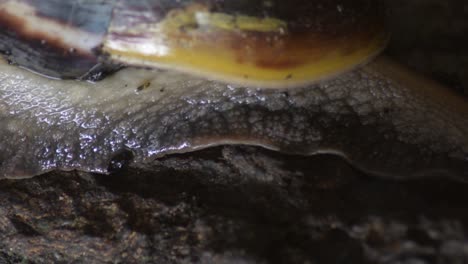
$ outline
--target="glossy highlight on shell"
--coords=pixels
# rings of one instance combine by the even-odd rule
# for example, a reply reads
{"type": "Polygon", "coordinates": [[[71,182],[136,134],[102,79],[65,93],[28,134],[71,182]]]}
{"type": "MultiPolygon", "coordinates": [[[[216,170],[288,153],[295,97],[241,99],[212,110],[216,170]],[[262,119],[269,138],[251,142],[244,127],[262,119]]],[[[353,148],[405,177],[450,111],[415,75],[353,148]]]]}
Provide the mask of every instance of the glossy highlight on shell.
{"type": "Polygon", "coordinates": [[[381,14],[378,1],[233,1],[61,1],[55,0],[33,1],[16,1],[0,0],[1,23],[6,26],[0,30],[0,49],[6,55],[0,64],[0,177],[17,178],[34,176],[53,170],[79,170],[109,174],[109,164],[122,153],[131,158],[131,167],[146,167],[159,157],[173,153],[182,153],[223,144],[242,144],[259,146],[287,153],[306,155],[329,153],[340,155],[356,167],[371,174],[396,179],[407,179],[429,175],[443,175],[466,181],[468,176],[468,107],[466,100],[429,81],[413,75],[383,58],[371,59],[382,49],[387,37],[378,19],[381,14]],[[301,66],[285,61],[302,59],[301,66]],[[103,79],[95,82],[78,81],[74,79],[103,79]],[[113,72],[107,76],[100,73],[113,72]]]}
{"type": "Polygon", "coordinates": [[[0,36],[0,49],[8,53],[11,61],[47,76],[62,78],[91,78],[101,71],[112,71],[123,65],[145,66],[176,70],[225,82],[264,87],[281,87],[298,86],[334,76],[369,60],[383,49],[387,39],[381,19],[382,9],[378,1],[363,0],[317,1],[294,0],[290,1],[200,1],[171,1],[167,0],[149,1],[22,1],[4,0],[0,2],[0,24],[4,27],[0,36]]]}
{"type": "MultiPolygon", "coordinates": [[[[111,16],[112,8],[98,1],[90,1],[83,5],[79,5],[74,1],[11,1],[1,0],[0,5],[0,23],[1,27],[0,38],[0,48],[10,63],[13,63],[49,77],[71,79],[83,77],[91,77],[87,75],[94,70],[104,70],[93,51],[101,43],[111,16]]],[[[105,68],[111,68],[108,64],[105,68]]]]}
{"type": "Polygon", "coordinates": [[[333,76],[369,60],[381,50],[387,39],[387,35],[379,18],[380,11],[379,4],[375,1],[323,1],[317,2],[300,0],[288,1],[242,1],[189,1],[182,5],[170,5],[163,2],[153,2],[148,9],[133,13],[128,11],[131,7],[125,2],[118,3],[113,15],[121,19],[112,21],[102,50],[115,60],[136,65],[153,66],[187,72],[218,80],[255,86],[270,87],[298,86],[333,76]]]}

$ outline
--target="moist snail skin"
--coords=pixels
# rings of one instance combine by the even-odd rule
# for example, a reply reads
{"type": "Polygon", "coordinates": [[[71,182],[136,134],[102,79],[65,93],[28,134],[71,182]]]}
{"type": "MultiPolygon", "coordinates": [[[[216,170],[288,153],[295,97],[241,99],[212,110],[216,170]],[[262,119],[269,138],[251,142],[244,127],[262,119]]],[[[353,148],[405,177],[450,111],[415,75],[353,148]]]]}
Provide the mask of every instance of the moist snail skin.
{"type": "Polygon", "coordinates": [[[132,167],[144,167],[156,158],[172,153],[187,152],[216,145],[231,144],[255,145],[287,153],[306,155],[332,153],[342,156],[356,167],[373,175],[397,179],[407,179],[431,175],[442,175],[464,181],[468,180],[468,105],[465,99],[430,81],[421,78],[384,58],[376,56],[386,43],[388,36],[380,22],[381,8],[377,1],[257,1],[222,1],[126,1],[85,1],[63,3],[59,1],[4,1],[0,2],[0,48],[6,55],[0,66],[0,177],[14,178],[34,176],[51,170],[78,170],[106,173],[111,159],[123,151],[131,151],[133,155],[132,167]],[[76,79],[103,80],[91,82],[76,79]],[[112,73],[104,78],[103,71],[112,73]]]}

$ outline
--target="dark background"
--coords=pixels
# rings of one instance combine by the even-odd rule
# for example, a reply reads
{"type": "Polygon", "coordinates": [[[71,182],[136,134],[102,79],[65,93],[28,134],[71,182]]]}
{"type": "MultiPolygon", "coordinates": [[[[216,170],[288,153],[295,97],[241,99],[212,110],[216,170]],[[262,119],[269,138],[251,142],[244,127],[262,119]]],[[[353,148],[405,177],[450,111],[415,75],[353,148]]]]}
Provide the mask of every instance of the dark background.
{"type": "Polygon", "coordinates": [[[413,69],[440,81],[468,95],[468,2],[461,0],[385,0],[388,10],[388,24],[393,35],[386,53],[402,63],[408,65],[413,69]]]}
{"type": "MultiPolygon", "coordinates": [[[[156,162],[152,171],[125,170],[106,176],[75,172],[55,172],[30,179],[0,181],[0,263],[288,263],[468,263],[468,213],[467,209],[468,185],[443,179],[426,179],[399,182],[376,179],[356,171],[338,158],[327,156],[307,157],[287,156],[252,147],[219,147],[190,154],[169,156],[156,162]]],[[[388,0],[388,24],[394,35],[386,54],[416,70],[451,87],[460,93],[468,94],[468,3],[464,0],[388,0]]]]}

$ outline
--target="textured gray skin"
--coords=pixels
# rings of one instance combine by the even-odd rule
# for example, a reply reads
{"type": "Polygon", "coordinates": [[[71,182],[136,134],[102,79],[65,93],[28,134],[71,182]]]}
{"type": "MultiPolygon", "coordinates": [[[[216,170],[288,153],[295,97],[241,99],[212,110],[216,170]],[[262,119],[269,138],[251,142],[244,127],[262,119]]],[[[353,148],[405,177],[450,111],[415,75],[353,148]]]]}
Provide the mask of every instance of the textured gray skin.
{"type": "MultiPolygon", "coordinates": [[[[34,176],[54,169],[65,170],[75,169],[92,172],[107,173],[111,163],[119,165],[130,158],[129,151],[133,153],[131,167],[146,167],[155,158],[171,153],[186,152],[219,144],[251,144],[295,154],[335,153],[348,159],[355,167],[377,176],[405,179],[428,175],[450,176],[464,181],[468,180],[468,119],[465,99],[455,98],[462,106],[460,110],[438,97],[425,95],[425,87],[414,89],[397,80],[390,79],[375,63],[309,87],[287,90],[264,90],[233,87],[176,73],[131,69],[124,70],[96,84],[73,81],[60,81],[47,79],[7,64],[0,63],[0,177],[16,178],[34,176]],[[141,89],[137,88],[149,81],[151,86],[141,89]]],[[[442,95],[452,96],[449,92],[441,91],[442,95]]]]}

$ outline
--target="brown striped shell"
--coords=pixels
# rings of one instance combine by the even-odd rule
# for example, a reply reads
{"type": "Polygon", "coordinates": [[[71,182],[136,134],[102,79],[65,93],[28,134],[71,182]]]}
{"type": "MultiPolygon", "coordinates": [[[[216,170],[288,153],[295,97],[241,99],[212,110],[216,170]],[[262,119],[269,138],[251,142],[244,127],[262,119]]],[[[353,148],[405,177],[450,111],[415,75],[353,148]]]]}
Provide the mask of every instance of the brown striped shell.
{"type": "Polygon", "coordinates": [[[314,1],[302,0],[282,1],[278,0],[258,1],[236,0],[218,1],[210,0],[174,1],[170,0],[146,1],[62,1],[52,0],[32,1],[1,0],[0,5],[0,48],[11,62],[47,76],[59,78],[97,78],[101,72],[113,71],[121,66],[133,65],[177,70],[225,82],[270,87],[298,86],[333,76],[368,61],[382,49],[387,39],[382,22],[382,9],[379,0],[352,0],[314,1]]]}
{"type": "Polygon", "coordinates": [[[370,174],[395,179],[407,179],[429,175],[449,176],[466,182],[468,177],[468,106],[466,100],[429,81],[420,78],[381,58],[369,61],[383,46],[387,38],[380,21],[382,14],[379,1],[368,0],[266,1],[229,0],[143,1],[80,0],[74,1],[44,0],[0,0],[0,47],[6,60],[0,59],[0,177],[14,178],[29,177],[53,170],[77,170],[105,173],[123,156],[129,167],[150,168],[155,159],[165,155],[193,151],[213,146],[238,144],[259,146],[289,154],[310,155],[324,153],[340,155],[357,168],[370,174]],[[122,69],[104,78],[103,72],[122,69]],[[103,80],[90,82],[62,79],[83,79],[103,80]],[[279,89],[261,89],[257,87],[273,87],[279,89]]]}

